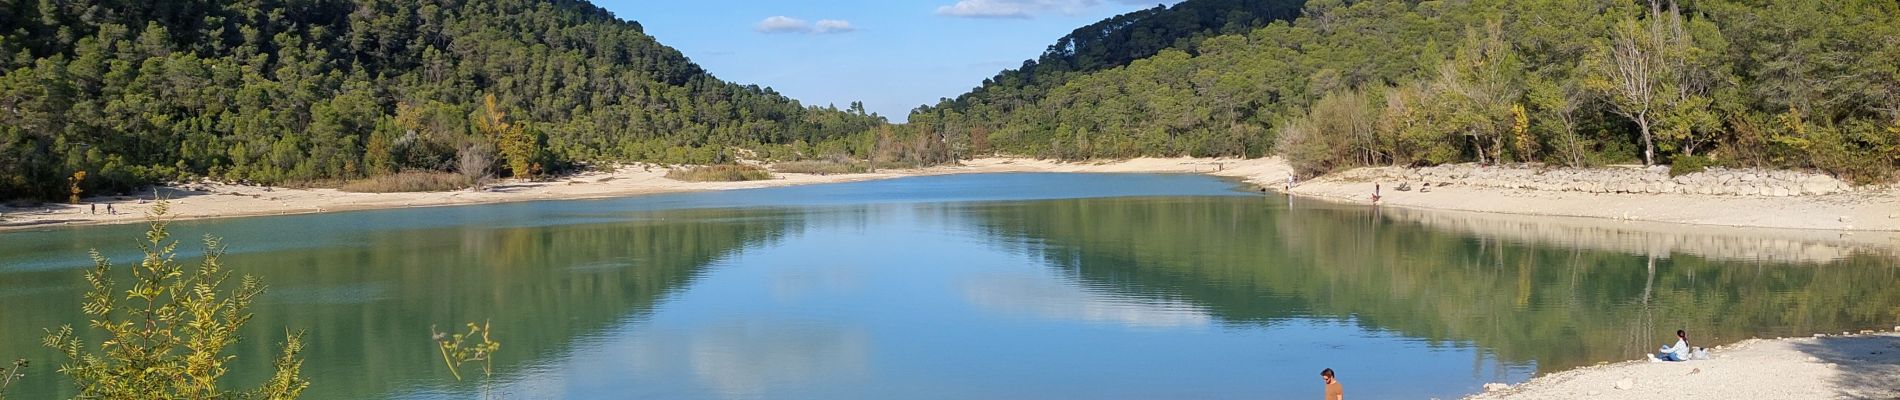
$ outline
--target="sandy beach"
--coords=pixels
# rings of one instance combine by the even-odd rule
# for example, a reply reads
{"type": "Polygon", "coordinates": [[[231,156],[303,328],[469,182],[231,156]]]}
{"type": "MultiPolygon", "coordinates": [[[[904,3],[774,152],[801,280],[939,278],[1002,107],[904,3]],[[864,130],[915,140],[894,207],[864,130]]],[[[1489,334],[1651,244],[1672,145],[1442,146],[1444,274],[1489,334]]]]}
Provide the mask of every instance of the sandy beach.
{"type": "Polygon", "coordinates": [[[1887,332],[1786,339],[1752,339],[1711,349],[1710,359],[1672,362],[1631,361],[1580,368],[1542,376],[1524,384],[1494,390],[1466,398],[1473,400],[1506,399],[1614,399],[1637,400],[1720,399],[1900,399],[1900,333],[1887,332]]]}
{"type": "MultiPolygon", "coordinates": [[[[370,209],[439,206],[522,201],[603,198],[702,190],[724,190],[857,181],[940,174],[1011,172],[1130,173],[1197,173],[1236,178],[1276,191],[1283,190],[1290,167],[1281,159],[1142,158],[1118,161],[1073,162],[1003,157],[968,160],[956,165],[839,175],[777,174],[773,180],[742,182],[684,182],[665,178],[665,167],[641,165],[624,166],[613,172],[590,172],[542,182],[504,181],[489,185],[488,190],[408,193],[354,193],[331,189],[297,189],[206,183],[176,185],[156,188],[156,196],[171,199],[173,218],[188,219],[293,214],[370,209]]],[[[1348,203],[1369,204],[1374,184],[1386,184],[1381,205],[1388,207],[1539,216],[1557,216],[1660,223],[1854,232],[1900,232],[1900,188],[1863,188],[1836,194],[1785,197],[1675,194],[1601,194],[1460,186],[1440,187],[1430,192],[1390,190],[1391,183],[1351,178],[1351,174],[1336,174],[1295,184],[1290,193],[1348,203]]],[[[142,221],[153,195],[87,198],[100,212],[92,214],[90,205],[49,205],[25,208],[0,208],[0,230],[66,225],[130,223],[142,221]],[[109,204],[116,214],[104,213],[109,204]]]]}

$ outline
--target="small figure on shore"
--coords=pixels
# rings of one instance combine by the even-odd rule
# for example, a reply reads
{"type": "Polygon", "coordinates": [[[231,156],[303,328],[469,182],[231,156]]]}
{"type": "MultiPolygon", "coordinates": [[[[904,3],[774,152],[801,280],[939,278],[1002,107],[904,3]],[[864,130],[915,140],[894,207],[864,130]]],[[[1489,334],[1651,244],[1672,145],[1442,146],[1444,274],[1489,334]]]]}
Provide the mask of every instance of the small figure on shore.
{"type": "Polygon", "coordinates": [[[116,210],[113,205],[109,203],[107,206],[107,210],[108,214],[115,215],[117,214],[116,210]]]}
{"type": "Polygon", "coordinates": [[[1285,190],[1290,193],[1291,188],[1295,185],[1296,181],[1296,177],[1293,173],[1289,172],[1287,176],[1285,190]]]}
{"type": "Polygon", "coordinates": [[[1665,346],[1659,349],[1661,351],[1655,355],[1651,356],[1651,361],[1685,361],[1689,359],[1690,347],[1686,341],[1686,331],[1682,330],[1676,332],[1678,340],[1674,345],[1665,346]]]}
{"type": "Polygon", "coordinates": [[[1381,185],[1375,182],[1375,188],[1373,193],[1371,197],[1371,201],[1376,205],[1381,199],[1381,185]]]}
{"type": "Polygon", "coordinates": [[[90,214],[96,215],[98,210],[97,209],[97,204],[95,203],[89,203],[90,208],[89,213],[90,214]]]}
{"type": "Polygon", "coordinates": [[[1343,400],[1343,390],[1338,382],[1332,369],[1326,368],[1320,373],[1325,383],[1324,400],[1343,400]]]}

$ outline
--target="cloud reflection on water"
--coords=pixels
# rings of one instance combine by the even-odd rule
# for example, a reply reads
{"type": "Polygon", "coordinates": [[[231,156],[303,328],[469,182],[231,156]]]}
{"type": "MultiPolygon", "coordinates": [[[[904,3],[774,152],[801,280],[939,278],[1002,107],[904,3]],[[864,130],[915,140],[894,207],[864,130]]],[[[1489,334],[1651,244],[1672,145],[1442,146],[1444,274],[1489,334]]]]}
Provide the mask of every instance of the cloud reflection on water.
{"type": "Polygon", "coordinates": [[[1139,299],[1098,292],[1048,278],[1021,274],[998,274],[973,275],[960,283],[960,288],[965,300],[987,311],[1008,315],[1024,315],[1046,319],[1118,324],[1123,326],[1145,328],[1201,327],[1211,325],[1214,319],[1199,307],[1185,302],[1171,300],[1139,299]]]}

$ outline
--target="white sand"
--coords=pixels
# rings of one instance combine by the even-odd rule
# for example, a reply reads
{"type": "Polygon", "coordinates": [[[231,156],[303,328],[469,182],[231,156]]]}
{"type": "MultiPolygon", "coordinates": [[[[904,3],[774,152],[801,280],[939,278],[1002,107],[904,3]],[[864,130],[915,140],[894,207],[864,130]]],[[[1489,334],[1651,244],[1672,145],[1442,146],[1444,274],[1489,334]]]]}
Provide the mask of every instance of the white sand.
{"type": "MultiPolygon", "coordinates": [[[[1665,194],[1600,194],[1472,187],[1465,185],[1432,188],[1430,192],[1392,190],[1395,182],[1383,182],[1382,203],[1388,206],[1546,216],[1564,216],[1703,225],[1857,231],[1900,231],[1900,187],[1864,188],[1833,195],[1781,197],[1665,194]]],[[[1322,178],[1295,186],[1294,194],[1365,203],[1369,201],[1375,182],[1322,178]]]]}
{"type": "Polygon", "coordinates": [[[1466,399],[1583,399],[1658,400],[1707,399],[1743,400],[1756,399],[1900,399],[1900,332],[1829,337],[1762,340],[1754,339],[1712,349],[1711,359],[1680,362],[1634,361],[1580,368],[1539,377],[1519,386],[1472,396],[1466,399]]]}

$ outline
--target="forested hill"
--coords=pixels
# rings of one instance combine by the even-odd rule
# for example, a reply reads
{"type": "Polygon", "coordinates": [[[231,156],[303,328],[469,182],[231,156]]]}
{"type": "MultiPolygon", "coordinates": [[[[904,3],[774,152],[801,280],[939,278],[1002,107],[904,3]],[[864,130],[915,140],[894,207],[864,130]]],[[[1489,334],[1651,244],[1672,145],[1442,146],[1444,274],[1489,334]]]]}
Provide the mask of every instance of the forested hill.
{"type": "Polygon", "coordinates": [[[732,146],[804,152],[823,142],[843,152],[842,137],[867,134],[884,120],[861,111],[806,107],[771,90],[722,82],[642,31],[640,26],[580,0],[64,0],[4,2],[0,7],[0,171],[0,197],[65,198],[71,174],[88,172],[80,186],[92,194],[175,177],[201,176],[270,183],[352,178],[410,170],[454,171],[493,158],[485,173],[525,175],[572,162],[607,159],[708,163],[721,160],[732,146]]]}
{"type": "Polygon", "coordinates": [[[1165,49],[1190,46],[1199,39],[1226,34],[1244,33],[1276,21],[1288,21],[1298,16],[1306,0],[1186,0],[1172,6],[1161,6],[1115,16],[1077,29],[1059,39],[1037,58],[1025,61],[1020,68],[1003,71],[966,94],[915,110],[909,118],[927,125],[946,119],[968,124],[979,131],[995,126],[1017,108],[1036,103],[1051,90],[1062,85],[1072,77],[1100,70],[1124,66],[1136,60],[1152,56],[1165,49]]]}
{"type": "Polygon", "coordinates": [[[921,109],[909,119],[915,129],[969,142],[966,148],[1061,158],[1198,155],[1207,156],[1282,154],[1308,174],[1361,165],[1414,165],[1456,162],[1539,162],[1556,165],[1627,163],[1671,164],[1686,170],[1712,165],[1819,169],[1862,182],[1887,181],[1900,163],[1900,4],[1890,0],[1800,1],[1704,0],[1467,0],[1461,1],[1311,0],[1296,21],[1195,41],[1125,65],[1066,77],[1060,85],[1024,89],[1035,94],[994,96],[981,89],[949,106],[921,109]]]}

